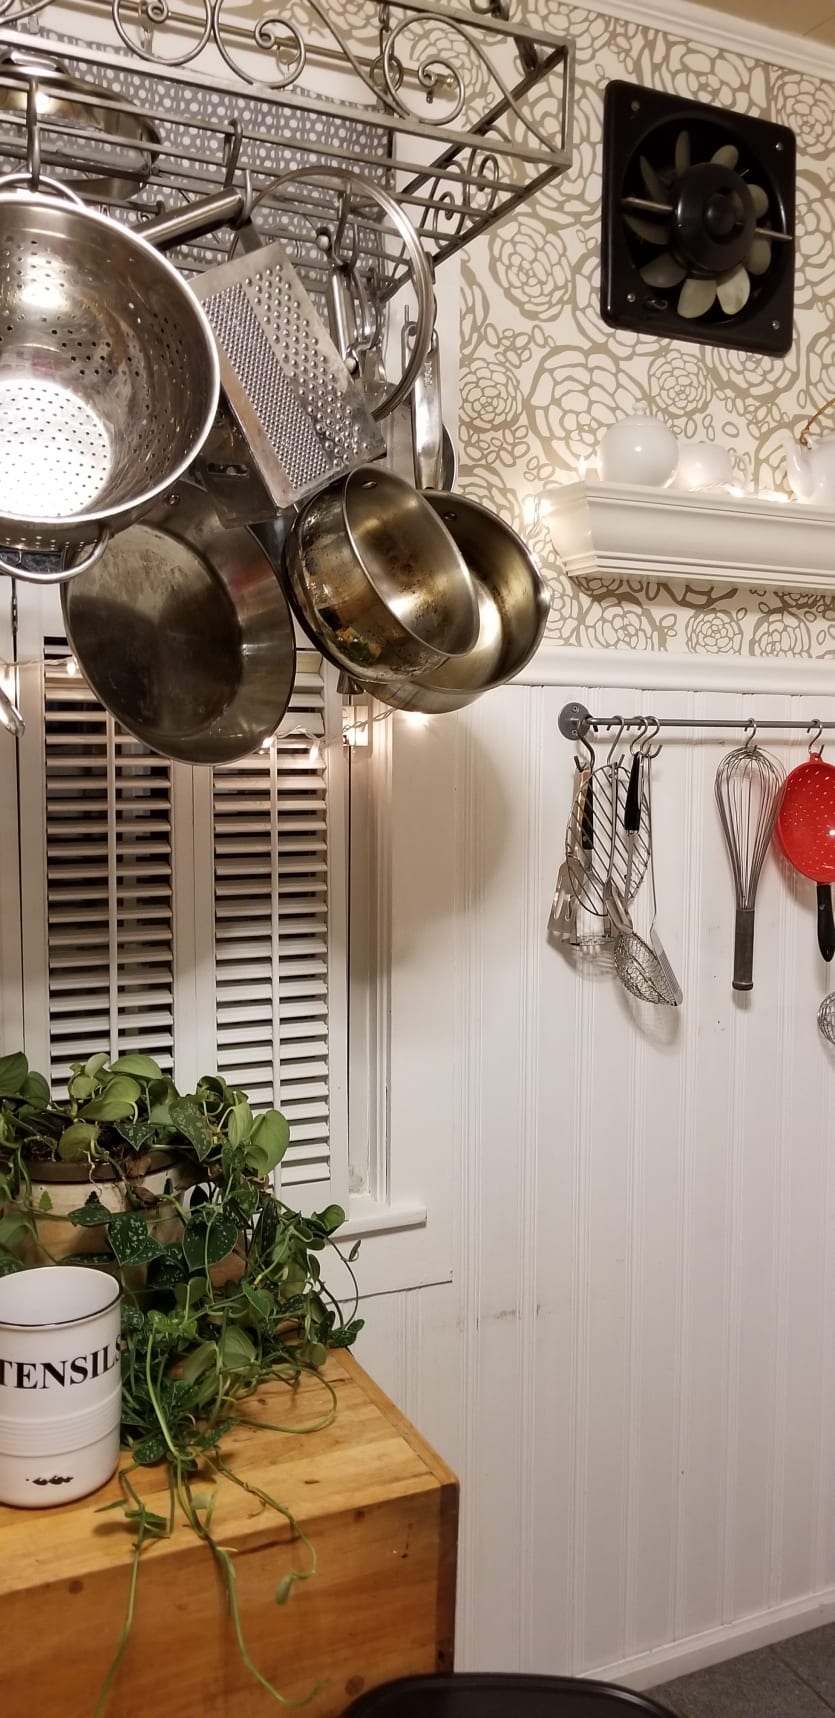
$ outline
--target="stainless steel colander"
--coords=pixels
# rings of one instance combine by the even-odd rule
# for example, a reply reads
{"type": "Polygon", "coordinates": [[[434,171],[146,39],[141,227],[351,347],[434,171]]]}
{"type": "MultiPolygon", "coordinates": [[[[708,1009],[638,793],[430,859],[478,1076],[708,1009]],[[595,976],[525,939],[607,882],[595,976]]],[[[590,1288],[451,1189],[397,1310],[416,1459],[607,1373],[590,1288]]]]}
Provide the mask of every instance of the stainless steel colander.
{"type": "Polygon", "coordinates": [[[48,181],[50,195],[32,191],[28,174],[0,182],[0,544],[26,553],[62,555],[83,545],[80,558],[56,572],[26,571],[0,557],[0,572],[58,583],[97,560],[113,531],[129,525],[175,484],[198,454],[213,424],[219,397],[219,366],[212,332],[196,298],[173,266],[143,237],[86,208],[67,188],[48,181]]]}

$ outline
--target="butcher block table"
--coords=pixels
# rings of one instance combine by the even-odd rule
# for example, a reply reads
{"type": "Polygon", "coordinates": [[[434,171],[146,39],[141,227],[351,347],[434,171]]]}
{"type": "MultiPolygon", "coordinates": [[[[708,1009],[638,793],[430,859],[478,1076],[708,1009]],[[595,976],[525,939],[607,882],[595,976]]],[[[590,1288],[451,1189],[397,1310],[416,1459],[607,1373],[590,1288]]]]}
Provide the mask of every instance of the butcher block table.
{"type": "MultiPolygon", "coordinates": [[[[246,1405],[247,1416],[291,1427],[290,1432],[237,1430],[223,1444],[228,1466],[288,1507],[312,1541],[319,1561],[315,1579],[295,1585],[285,1606],[276,1606],[275,1592],[286,1572],[307,1566],[307,1554],[285,1521],[258,1499],[221,1477],[212,1522],[213,1533],[234,1555],[242,1627],[254,1663],[284,1694],[299,1702],[320,1686],[303,1710],[314,1718],[336,1718],[361,1691],[400,1675],[448,1670],[452,1667],[458,1488],[453,1475],[349,1355],[331,1356],[325,1372],[337,1392],[338,1410],[332,1425],[307,1435],[295,1430],[321,1417],[327,1405],[322,1386],[306,1378],[295,1396],[282,1386],[266,1386],[246,1405]]],[[[102,1516],[96,1509],[121,1495],[116,1482],[85,1501],[38,1511],[0,1508],[0,1713],[6,1718],[93,1718],[98,1693],[120,1638],[127,1603],[132,1534],[116,1511],[102,1516]]],[[[105,1718],[266,1718],[281,1709],[242,1667],[214,1558],[180,1522],[169,1540],[150,1543],[142,1555],[132,1636],[107,1703],[105,1718]]],[[[148,1469],[133,1478],[150,1509],[168,1516],[168,1488],[163,1469],[148,1469]]],[[[201,1476],[194,1488],[204,1495],[213,1483],[201,1476]]]]}

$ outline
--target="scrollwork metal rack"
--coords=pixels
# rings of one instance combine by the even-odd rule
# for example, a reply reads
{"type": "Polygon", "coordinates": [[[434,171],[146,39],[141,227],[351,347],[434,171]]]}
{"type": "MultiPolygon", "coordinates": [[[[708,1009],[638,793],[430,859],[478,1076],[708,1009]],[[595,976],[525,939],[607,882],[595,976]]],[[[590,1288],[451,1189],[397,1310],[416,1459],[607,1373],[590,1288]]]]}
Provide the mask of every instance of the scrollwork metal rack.
{"type": "MultiPolygon", "coordinates": [[[[336,191],[290,181],[277,194],[266,190],[275,176],[295,166],[340,165],[385,185],[408,212],[437,266],[565,172],[571,163],[573,56],[571,39],[510,20],[506,0],[471,0],[471,9],[445,9],[427,0],[355,0],[337,16],[320,0],[283,0],[272,6],[259,0],[82,0],[71,7],[49,0],[0,0],[0,53],[17,44],[59,56],[73,74],[103,86],[119,101],[140,106],[159,138],[148,146],[151,173],[126,208],[114,204],[110,212],[130,220],[207,194],[238,175],[249,175],[254,193],[265,192],[258,217],[267,237],[283,238],[313,293],[321,286],[325,259],[315,240],[311,215],[337,218],[336,191]]],[[[41,140],[45,169],[60,176],[70,167],[91,172],[119,139],[76,123],[45,118],[41,140]]],[[[357,249],[367,260],[381,301],[390,298],[408,276],[400,241],[367,211],[354,214],[357,249]]],[[[26,158],[25,115],[4,109],[0,115],[0,161],[13,172],[26,158]]],[[[195,270],[222,259],[229,231],[175,254],[180,267],[195,270]]],[[[0,70],[0,94],[10,78],[0,70]]]]}

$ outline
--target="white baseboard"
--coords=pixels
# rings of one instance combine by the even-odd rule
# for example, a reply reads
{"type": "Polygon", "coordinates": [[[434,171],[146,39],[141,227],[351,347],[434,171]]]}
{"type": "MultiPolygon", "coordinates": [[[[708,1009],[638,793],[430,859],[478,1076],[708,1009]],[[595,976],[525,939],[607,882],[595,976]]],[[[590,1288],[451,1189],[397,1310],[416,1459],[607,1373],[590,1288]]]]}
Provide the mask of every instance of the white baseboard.
{"type": "Polygon", "coordinates": [[[585,1673],[589,1678],[616,1683],[638,1690],[647,1690],[674,1679],[835,1621],[835,1586],[812,1595],[622,1660],[585,1673]]]}

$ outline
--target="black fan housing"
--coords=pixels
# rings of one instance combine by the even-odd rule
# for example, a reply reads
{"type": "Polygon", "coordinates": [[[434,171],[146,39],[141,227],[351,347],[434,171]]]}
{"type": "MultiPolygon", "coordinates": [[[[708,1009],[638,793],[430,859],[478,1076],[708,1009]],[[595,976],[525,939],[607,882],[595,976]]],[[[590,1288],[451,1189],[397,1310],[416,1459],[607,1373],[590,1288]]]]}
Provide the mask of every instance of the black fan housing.
{"type": "Polygon", "coordinates": [[[793,337],[795,190],[795,135],[788,127],[615,80],[605,90],[601,311],[610,326],[770,354],[786,353],[793,337]]]}

